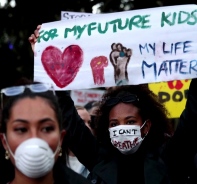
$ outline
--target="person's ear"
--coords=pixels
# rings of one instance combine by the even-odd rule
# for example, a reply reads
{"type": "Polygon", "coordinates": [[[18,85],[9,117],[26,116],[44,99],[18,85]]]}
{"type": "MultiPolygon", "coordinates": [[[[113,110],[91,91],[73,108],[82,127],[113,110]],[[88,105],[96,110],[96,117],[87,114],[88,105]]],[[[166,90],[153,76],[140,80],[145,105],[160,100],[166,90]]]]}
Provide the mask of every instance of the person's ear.
{"type": "Polygon", "coordinates": [[[150,130],[152,124],[150,119],[147,119],[145,122],[143,129],[143,136],[146,136],[150,130]]]}
{"type": "Polygon", "coordinates": [[[7,146],[4,134],[2,133],[0,133],[0,136],[1,142],[5,150],[9,149],[7,147],[7,146]]]}
{"type": "Polygon", "coordinates": [[[60,142],[61,146],[63,141],[65,134],[66,136],[66,130],[65,129],[61,131],[60,142]]]}

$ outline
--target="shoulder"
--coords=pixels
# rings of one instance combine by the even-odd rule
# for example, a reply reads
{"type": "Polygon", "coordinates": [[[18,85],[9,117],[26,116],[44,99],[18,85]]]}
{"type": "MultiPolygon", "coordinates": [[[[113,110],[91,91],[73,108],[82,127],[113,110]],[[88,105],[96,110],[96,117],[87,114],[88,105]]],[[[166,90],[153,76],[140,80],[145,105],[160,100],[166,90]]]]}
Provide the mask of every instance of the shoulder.
{"type": "Polygon", "coordinates": [[[54,169],[54,172],[55,184],[91,184],[91,182],[86,179],[86,178],[79,174],[75,172],[66,166],[66,164],[60,163],[58,163],[54,169]]]}
{"type": "Polygon", "coordinates": [[[91,184],[91,182],[87,179],[81,175],[75,172],[69,168],[67,168],[67,172],[69,180],[69,184],[91,184]]]}
{"type": "Polygon", "coordinates": [[[108,183],[113,184],[117,183],[118,166],[116,161],[113,157],[109,159],[105,159],[96,164],[95,166],[88,176],[89,181],[96,184],[101,184],[108,183]]]}

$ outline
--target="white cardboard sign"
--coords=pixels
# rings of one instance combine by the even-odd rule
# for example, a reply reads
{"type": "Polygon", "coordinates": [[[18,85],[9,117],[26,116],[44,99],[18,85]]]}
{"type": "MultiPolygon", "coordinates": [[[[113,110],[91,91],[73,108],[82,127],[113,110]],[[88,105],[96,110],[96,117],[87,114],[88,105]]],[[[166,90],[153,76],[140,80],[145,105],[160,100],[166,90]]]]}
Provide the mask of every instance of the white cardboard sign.
{"type": "Polygon", "coordinates": [[[106,87],[118,85],[123,85],[147,83],[196,78],[197,74],[197,5],[181,5],[179,6],[163,7],[114,13],[103,14],[99,14],[82,18],[76,18],[65,21],[59,21],[42,24],[39,39],[35,46],[34,67],[34,80],[42,82],[54,83],[56,90],[67,90],[106,87]]]}

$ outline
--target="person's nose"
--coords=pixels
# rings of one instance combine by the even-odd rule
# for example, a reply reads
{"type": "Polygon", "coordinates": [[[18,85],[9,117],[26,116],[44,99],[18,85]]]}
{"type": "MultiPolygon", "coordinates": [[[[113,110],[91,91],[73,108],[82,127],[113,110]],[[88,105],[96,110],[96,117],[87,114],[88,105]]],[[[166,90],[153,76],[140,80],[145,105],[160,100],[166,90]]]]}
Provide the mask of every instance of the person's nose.
{"type": "Polygon", "coordinates": [[[35,129],[31,129],[30,134],[30,138],[39,138],[39,134],[38,130],[34,128],[35,129]]]}
{"type": "Polygon", "coordinates": [[[125,125],[126,124],[124,120],[120,121],[119,120],[119,125],[125,125]]]}

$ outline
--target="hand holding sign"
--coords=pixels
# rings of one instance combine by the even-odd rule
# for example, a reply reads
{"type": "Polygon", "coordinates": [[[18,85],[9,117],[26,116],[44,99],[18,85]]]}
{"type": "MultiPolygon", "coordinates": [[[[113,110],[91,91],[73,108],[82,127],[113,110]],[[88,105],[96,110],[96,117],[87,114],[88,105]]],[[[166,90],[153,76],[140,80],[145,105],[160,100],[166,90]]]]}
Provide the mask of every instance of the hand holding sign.
{"type": "Polygon", "coordinates": [[[117,85],[129,85],[145,83],[151,83],[163,81],[181,80],[195,78],[197,71],[197,53],[195,47],[197,42],[197,38],[192,35],[196,35],[197,21],[194,20],[197,7],[196,5],[182,5],[180,6],[164,7],[123,12],[113,13],[108,13],[97,15],[95,20],[94,15],[72,21],[71,20],[54,22],[42,24],[40,31],[40,35],[35,46],[34,65],[34,80],[42,82],[46,82],[53,83],[52,79],[43,67],[41,60],[41,56],[45,48],[52,45],[60,49],[63,53],[62,49],[71,45],[78,45],[83,50],[84,56],[84,61],[82,67],[79,71],[74,80],[64,85],[54,85],[57,90],[65,90],[84,89],[100,87],[107,87],[117,85]],[[90,67],[90,62],[95,57],[102,56],[107,58],[111,63],[105,69],[104,77],[98,76],[96,81],[95,74],[93,74],[95,67],[90,67]],[[129,61],[132,55],[132,62],[129,61]],[[87,81],[84,83],[84,76],[87,81]]]}
{"type": "Polygon", "coordinates": [[[39,31],[41,27],[41,25],[38,25],[35,31],[34,30],[34,34],[31,34],[31,35],[28,39],[31,45],[33,52],[34,52],[35,43],[37,42],[37,38],[39,37],[39,31]]]}

